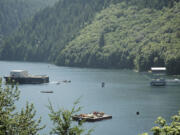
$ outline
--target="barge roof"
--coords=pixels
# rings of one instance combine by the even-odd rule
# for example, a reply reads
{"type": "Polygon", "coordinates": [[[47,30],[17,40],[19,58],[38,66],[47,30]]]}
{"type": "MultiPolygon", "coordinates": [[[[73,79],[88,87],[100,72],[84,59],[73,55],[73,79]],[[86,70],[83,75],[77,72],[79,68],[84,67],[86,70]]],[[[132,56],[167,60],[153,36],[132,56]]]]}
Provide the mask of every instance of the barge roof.
{"type": "Polygon", "coordinates": [[[154,71],[166,71],[166,67],[151,67],[151,70],[154,71]]]}

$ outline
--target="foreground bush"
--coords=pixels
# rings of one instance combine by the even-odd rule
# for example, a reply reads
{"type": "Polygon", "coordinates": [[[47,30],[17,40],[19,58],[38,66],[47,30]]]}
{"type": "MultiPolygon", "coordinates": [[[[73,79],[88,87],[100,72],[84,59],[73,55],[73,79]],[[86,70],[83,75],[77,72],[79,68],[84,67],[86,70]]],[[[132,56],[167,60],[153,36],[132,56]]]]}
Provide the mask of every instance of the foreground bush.
{"type": "Polygon", "coordinates": [[[0,135],[34,135],[39,134],[37,133],[45,127],[46,126],[40,126],[41,120],[41,118],[37,119],[38,120],[34,119],[35,117],[36,112],[34,108],[34,105],[32,104],[27,103],[26,106],[26,108],[22,108],[20,112],[17,112],[16,109],[15,102],[19,100],[20,95],[20,91],[18,89],[17,85],[13,85],[13,83],[11,86],[7,85],[4,86],[6,87],[2,87],[2,79],[0,79],[0,135]]]}
{"type": "MultiPolygon", "coordinates": [[[[50,116],[51,121],[53,121],[54,127],[50,133],[50,134],[63,135],[80,135],[85,132],[85,129],[83,127],[83,121],[78,122],[78,124],[73,123],[73,121],[72,116],[74,115],[81,110],[81,107],[76,107],[79,102],[79,100],[77,100],[74,104],[73,108],[70,110],[60,109],[57,111],[54,110],[52,105],[49,101],[49,105],[48,107],[50,111],[49,118],[50,116]]],[[[88,131],[86,135],[90,135],[90,134],[93,130],[92,129],[88,130],[88,131]]]]}
{"type": "MultiPolygon", "coordinates": [[[[180,135],[180,110],[177,115],[172,116],[172,121],[169,125],[164,118],[160,117],[159,116],[155,122],[155,123],[159,125],[154,127],[150,130],[153,132],[153,135],[180,135]]],[[[141,134],[144,135],[148,135],[148,133],[143,133],[145,134],[141,134]]]]}

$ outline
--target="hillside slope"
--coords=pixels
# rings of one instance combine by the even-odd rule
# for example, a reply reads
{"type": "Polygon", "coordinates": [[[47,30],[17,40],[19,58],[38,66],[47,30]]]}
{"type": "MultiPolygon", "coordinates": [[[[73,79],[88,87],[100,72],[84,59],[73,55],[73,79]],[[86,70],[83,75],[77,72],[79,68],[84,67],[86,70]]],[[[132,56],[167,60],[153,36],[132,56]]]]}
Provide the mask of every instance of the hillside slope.
{"type": "Polygon", "coordinates": [[[4,40],[0,49],[0,58],[3,60],[14,60],[37,61],[55,61],[56,58],[60,50],[63,49],[66,44],[74,38],[78,34],[79,30],[89,23],[95,14],[95,13],[99,11],[106,5],[108,5],[103,2],[109,0],[90,0],[92,1],[84,0],[76,0],[76,2],[73,0],[59,0],[54,7],[49,7],[37,13],[32,19],[27,22],[23,23],[19,29],[15,33],[4,40]]]}
{"type": "Polygon", "coordinates": [[[104,10],[99,14],[97,14],[93,22],[85,28],[81,30],[80,35],[77,37],[66,46],[64,50],[60,53],[56,62],[58,65],[75,66],[97,67],[112,68],[135,68],[141,71],[148,70],[153,66],[165,66],[168,68],[168,72],[172,74],[180,74],[180,3],[178,3],[172,8],[164,8],[163,10],[147,9],[143,9],[139,10],[136,6],[128,6],[124,3],[119,3],[121,4],[112,5],[108,8],[104,10]]]}
{"type": "Polygon", "coordinates": [[[1,38],[8,35],[23,21],[29,17],[33,15],[34,15],[34,13],[43,8],[49,5],[51,5],[57,1],[55,0],[0,0],[0,34],[0,38],[1,38]]]}
{"type": "Polygon", "coordinates": [[[48,7],[35,14],[36,15],[28,20],[30,21],[22,23],[18,30],[2,41],[0,45],[0,59],[3,60],[39,61],[53,62],[59,65],[74,66],[100,67],[109,68],[136,68],[141,71],[147,70],[152,66],[167,66],[169,73],[180,73],[179,68],[179,50],[177,49],[179,46],[179,3],[175,4],[174,3],[180,0],[161,0],[157,2],[157,0],[90,0],[60,0],[52,7],[48,7]],[[173,68],[170,66],[174,64],[173,68]]]}

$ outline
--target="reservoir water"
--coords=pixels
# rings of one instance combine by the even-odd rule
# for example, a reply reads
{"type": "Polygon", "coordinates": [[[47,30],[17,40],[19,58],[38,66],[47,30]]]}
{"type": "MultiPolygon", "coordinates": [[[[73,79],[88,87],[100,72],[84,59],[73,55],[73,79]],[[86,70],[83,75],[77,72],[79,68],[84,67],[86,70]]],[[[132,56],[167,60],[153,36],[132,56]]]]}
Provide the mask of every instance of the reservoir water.
{"type": "Polygon", "coordinates": [[[50,129],[52,126],[48,116],[49,111],[46,106],[49,99],[56,109],[61,108],[69,109],[72,108],[73,103],[77,98],[81,97],[80,104],[83,108],[81,112],[86,113],[97,111],[102,111],[113,116],[111,120],[106,120],[94,123],[86,123],[84,128],[94,128],[92,135],[138,135],[139,133],[148,132],[154,124],[154,122],[158,116],[162,116],[170,123],[170,116],[177,114],[178,110],[180,110],[180,86],[152,87],[150,86],[148,77],[143,73],[139,73],[129,70],[96,69],[82,68],[59,67],[54,65],[43,63],[10,62],[2,61],[0,63],[0,76],[2,77],[9,74],[10,70],[19,69],[27,70],[30,73],[34,75],[47,74],[50,78],[50,83],[37,85],[19,85],[19,90],[21,91],[20,100],[16,103],[18,109],[24,107],[27,101],[34,104],[37,111],[37,117],[42,116],[42,124],[46,124],[46,128],[39,133],[44,134],[49,134],[50,129]],[[58,85],[55,83],[63,80],[71,80],[71,83],[62,83],[58,85]],[[51,94],[40,93],[43,90],[51,90],[55,92],[51,94]],[[105,81],[105,87],[101,89],[101,83],[105,81]],[[135,115],[138,110],[141,115],[135,115]]]}

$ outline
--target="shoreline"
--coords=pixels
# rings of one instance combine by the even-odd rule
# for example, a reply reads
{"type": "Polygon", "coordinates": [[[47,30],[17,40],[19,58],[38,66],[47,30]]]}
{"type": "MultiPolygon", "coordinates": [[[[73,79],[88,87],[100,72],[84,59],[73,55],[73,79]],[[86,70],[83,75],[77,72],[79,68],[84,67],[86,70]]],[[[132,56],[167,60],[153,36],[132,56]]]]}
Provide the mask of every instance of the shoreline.
{"type": "MultiPolygon", "coordinates": [[[[107,70],[105,69],[110,70],[130,70],[137,73],[141,73],[145,72],[146,73],[150,73],[149,71],[151,70],[144,71],[140,71],[134,68],[122,68],[108,67],[107,68],[103,67],[95,66],[97,67],[89,66],[91,67],[87,66],[66,66],[60,65],[50,62],[46,61],[48,62],[42,61],[23,61],[19,60],[21,61],[15,60],[0,60],[0,62],[12,62],[27,63],[34,63],[45,64],[49,64],[54,65],[58,67],[62,67],[73,68],[80,68],[84,69],[82,68],[97,69],[102,69],[107,70]]],[[[167,76],[174,76],[178,78],[180,78],[180,74],[167,74],[167,76]]]]}

